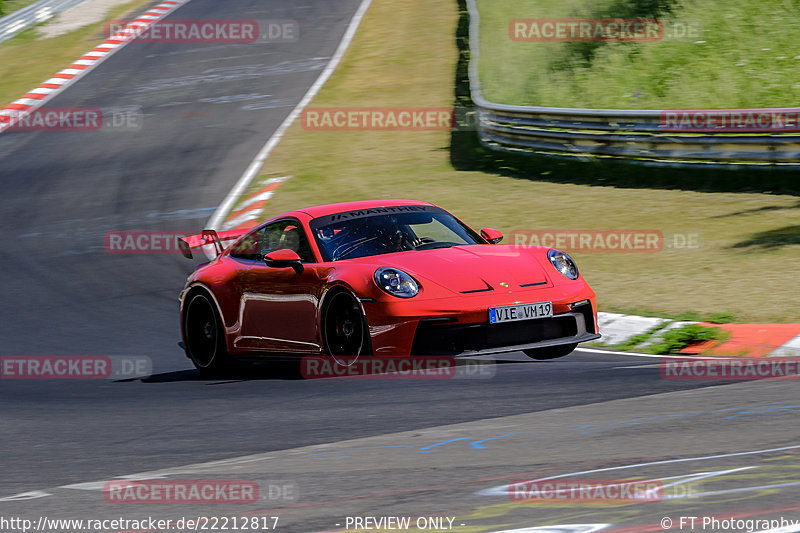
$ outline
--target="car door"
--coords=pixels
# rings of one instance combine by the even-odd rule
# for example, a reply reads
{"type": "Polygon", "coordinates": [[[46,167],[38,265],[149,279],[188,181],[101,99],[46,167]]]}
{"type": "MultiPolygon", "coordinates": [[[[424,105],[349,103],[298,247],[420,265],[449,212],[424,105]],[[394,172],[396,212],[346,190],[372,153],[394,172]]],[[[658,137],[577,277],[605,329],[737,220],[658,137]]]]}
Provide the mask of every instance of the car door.
{"type": "Polygon", "coordinates": [[[314,267],[315,261],[302,226],[296,219],[283,219],[265,226],[237,246],[231,253],[231,258],[242,264],[236,280],[241,295],[239,336],[234,343],[238,348],[290,353],[318,353],[320,349],[317,321],[317,308],[322,289],[320,280],[314,267]],[[292,249],[300,255],[303,265],[302,271],[298,272],[291,267],[277,268],[267,266],[264,261],[265,254],[283,248],[292,249]]]}

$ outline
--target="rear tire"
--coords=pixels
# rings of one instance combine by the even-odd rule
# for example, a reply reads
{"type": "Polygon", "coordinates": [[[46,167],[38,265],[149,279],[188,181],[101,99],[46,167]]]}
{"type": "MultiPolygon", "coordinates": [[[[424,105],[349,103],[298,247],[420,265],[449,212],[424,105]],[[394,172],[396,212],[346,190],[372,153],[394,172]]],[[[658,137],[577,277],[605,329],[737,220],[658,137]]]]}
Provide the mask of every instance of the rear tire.
{"type": "Polygon", "coordinates": [[[200,373],[205,376],[211,376],[223,374],[232,370],[234,366],[225,346],[224,327],[215,306],[210,296],[203,292],[198,292],[189,296],[184,313],[184,330],[186,342],[186,353],[200,373]]]}
{"type": "Polygon", "coordinates": [[[566,345],[556,346],[551,347],[523,350],[523,353],[529,357],[536,360],[546,360],[560,358],[570,354],[577,348],[577,344],[570,344],[566,345]]]}
{"type": "Polygon", "coordinates": [[[357,356],[371,353],[368,325],[357,300],[351,293],[344,290],[339,290],[333,294],[329,295],[324,307],[322,325],[323,344],[326,353],[334,357],[341,356],[357,356]]]}

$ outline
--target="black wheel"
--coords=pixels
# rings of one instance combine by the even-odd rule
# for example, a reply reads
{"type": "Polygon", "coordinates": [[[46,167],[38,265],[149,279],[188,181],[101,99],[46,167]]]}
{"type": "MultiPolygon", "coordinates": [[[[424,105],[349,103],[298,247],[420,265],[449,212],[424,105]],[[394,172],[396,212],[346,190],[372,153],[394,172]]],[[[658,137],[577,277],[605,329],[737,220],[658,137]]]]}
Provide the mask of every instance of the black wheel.
{"type": "Polygon", "coordinates": [[[567,345],[555,346],[551,347],[522,350],[530,358],[538,360],[543,360],[554,359],[566,356],[575,350],[578,344],[569,344],[567,345]]]}
{"type": "Polygon", "coordinates": [[[355,356],[368,354],[370,350],[368,328],[358,302],[354,296],[348,292],[340,290],[329,296],[324,308],[322,324],[324,346],[327,353],[333,356],[355,356]]]}
{"type": "Polygon", "coordinates": [[[186,352],[197,369],[204,375],[220,374],[231,369],[232,365],[226,349],[222,323],[214,304],[209,296],[202,291],[189,296],[189,302],[185,305],[184,318],[184,329],[186,341],[186,352]]]}

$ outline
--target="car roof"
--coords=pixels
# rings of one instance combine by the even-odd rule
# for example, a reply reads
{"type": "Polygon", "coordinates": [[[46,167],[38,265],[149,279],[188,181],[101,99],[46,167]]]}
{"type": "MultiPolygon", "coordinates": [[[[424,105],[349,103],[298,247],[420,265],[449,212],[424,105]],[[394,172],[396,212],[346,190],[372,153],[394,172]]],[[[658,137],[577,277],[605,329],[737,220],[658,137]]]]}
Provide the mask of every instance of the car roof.
{"type": "MultiPolygon", "coordinates": [[[[385,199],[383,200],[371,200],[337,203],[311,207],[300,209],[294,212],[295,213],[303,213],[312,218],[316,218],[324,216],[349,211],[384,207],[416,205],[433,206],[434,204],[427,202],[414,200],[392,199],[385,199]]],[[[289,215],[293,214],[287,213],[289,215]]]]}

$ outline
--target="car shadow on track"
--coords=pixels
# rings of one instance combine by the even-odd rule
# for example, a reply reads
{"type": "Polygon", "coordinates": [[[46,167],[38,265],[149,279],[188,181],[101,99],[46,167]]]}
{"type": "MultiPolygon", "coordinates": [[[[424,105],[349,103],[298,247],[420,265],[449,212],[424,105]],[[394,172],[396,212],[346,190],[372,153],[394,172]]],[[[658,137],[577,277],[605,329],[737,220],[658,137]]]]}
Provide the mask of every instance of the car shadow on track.
{"type": "MultiPolygon", "coordinates": [[[[240,364],[236,369],[216,376],[204,376],[199,371],[191,369],[153,374],[149,377],[114,380],[119,383],[137,381],[144,383],[159,383],[182,382],[207,382],[212,385],[247,381],[266,380],[281,380],[285,381],[302,380],[307,380],[311,381],[318,378],[308,378],[303,375],[300,360],[279,360],[240,364]]],[[[542,363],[541,361],[523,360],[504,360],[483,358],[477,359],[465,358],[456,360],[456,367],[474,364],[480,361],[497,365],[512,363],[542,363]]],[[[327,377],[324,379],[349,379],[346,377],[327,377]]]]}
{"type": "MultiPolygon", "coordinates": [[[[233,370],[214,376],[204,376],[199,371],[192,369],[154,374],[148,377],[134,379],[143,383],[160,383],[194,381],[204,381],[214,384],[243,381],[264,380],[300,380],[304,379],[301,373],[299,361],[271,361],[269,362],[243,364],[233,370]]],[[[118,380],[122,382],[135,380],[118,380]]]]}

